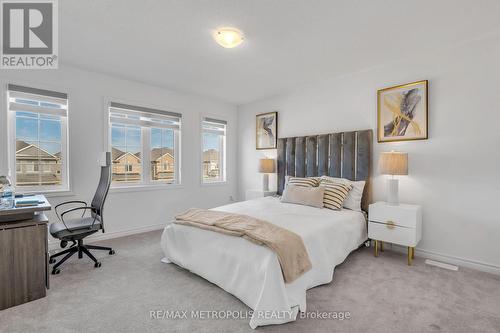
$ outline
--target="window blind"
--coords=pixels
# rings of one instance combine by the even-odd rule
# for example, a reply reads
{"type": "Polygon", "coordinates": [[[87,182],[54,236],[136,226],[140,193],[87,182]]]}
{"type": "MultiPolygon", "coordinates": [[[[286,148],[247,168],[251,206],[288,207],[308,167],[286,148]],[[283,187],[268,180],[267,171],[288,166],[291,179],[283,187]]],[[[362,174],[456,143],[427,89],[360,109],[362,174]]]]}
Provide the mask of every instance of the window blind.
{"type": "Polygon", "coordinates": [[[68,94],[46,90],[10,84],[8,86],[8,96],[9,110],[16,112],[30,112],[67,117],[68,105],[68,94]]]}
{"type": "Polygon", "coordinates": [[[182,115],[178,113],[143,107],[119,103],[111,102],[109,108],[110,122],[123,124],[134,125],[145,127],[167,128],[172,129],[180,129],[182,115]]]}
{"type": "Polygon", "coordinates": [[[202,128],[203,132],[216,134],[219,135],[225,135],[226,131],[227,121],[223,120],[220,120],[212,118],[204,117],[202,123],[202,128]]]}

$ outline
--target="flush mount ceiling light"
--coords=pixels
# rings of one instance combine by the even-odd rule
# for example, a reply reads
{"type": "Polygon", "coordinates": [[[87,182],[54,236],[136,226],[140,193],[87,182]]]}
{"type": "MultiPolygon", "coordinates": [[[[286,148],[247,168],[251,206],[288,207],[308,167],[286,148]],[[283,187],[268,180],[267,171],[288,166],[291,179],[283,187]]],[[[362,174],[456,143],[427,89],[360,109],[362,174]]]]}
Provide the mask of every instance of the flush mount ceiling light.
{"type": "Polygon", "coordinates": [[[215,31],[214,38],[218,44],[225,48],[233,48],[241,44],[244,40],[243,33],[239,30],[235,28],[220,28],[215,31]]]}

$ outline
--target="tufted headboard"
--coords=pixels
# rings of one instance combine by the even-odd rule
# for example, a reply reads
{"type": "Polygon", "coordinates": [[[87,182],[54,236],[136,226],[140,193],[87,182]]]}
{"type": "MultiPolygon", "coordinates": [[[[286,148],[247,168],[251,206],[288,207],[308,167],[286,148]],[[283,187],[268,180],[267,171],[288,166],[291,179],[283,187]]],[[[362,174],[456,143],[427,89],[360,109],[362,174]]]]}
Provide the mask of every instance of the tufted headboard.
{"type": "Polygon", "coordinates": [[[279,138],[277,145],[277,169],[278,177],[277,192],[281,196],[285,183],[285,176],[308,177],[327,175],[334,177],[346,178],[354,181],[361,180],[366,181],[362,202],[362,208],[366,213],[371,200],[372,149],[373,130],[356,131],[326,134],[299,137],[279,138]]]}

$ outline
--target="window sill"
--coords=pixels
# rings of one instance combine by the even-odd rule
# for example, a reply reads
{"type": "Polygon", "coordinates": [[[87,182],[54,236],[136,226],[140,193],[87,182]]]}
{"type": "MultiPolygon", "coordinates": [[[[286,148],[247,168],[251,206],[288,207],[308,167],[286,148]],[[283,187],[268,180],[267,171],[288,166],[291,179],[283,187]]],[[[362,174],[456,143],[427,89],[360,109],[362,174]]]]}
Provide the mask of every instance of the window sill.
{"type": "Polygon", "coordinates": [[[201,182],[200,186],[201,185],[203,187],[223,186],[229,185],[227,181],[215,181],[213,182],[201,182]]]}
{"type": "Polygon", "coordinates": [[[163,184],[159,185],[139,185],[119,186],[111,187],[109,191],[109,193],[115,193],[132,192],[155,191],[162,190],[166,190],[181,189],[185,187],[181,184],[163,184]]]}
{"type": "Polygon", "coordinates": [[[68,190],[62,190],[58,191],[51,191],[41,192],[47,197],[60,197],[69,196],[73,196],[75,195],[72,191],[68,190]]]}
{"type": "Polygon", "coordinates": [[[35,191],[24,191],[26,192],[19,191],[15,191],[15,194],[30,195],[37,194],[41,194],[48,198],[55,197],[68,197],[76,195],[70,190],[43,190],[39,191],[33,190],[35,191]]]}

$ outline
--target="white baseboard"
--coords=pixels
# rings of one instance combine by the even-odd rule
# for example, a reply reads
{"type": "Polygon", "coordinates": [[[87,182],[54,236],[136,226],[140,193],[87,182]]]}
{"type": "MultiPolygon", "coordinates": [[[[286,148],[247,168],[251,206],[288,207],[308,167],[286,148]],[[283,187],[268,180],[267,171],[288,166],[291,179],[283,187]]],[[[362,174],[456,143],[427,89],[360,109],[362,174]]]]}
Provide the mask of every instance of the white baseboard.
{"type": "MultiPolygon", "coordinates": [[[[151,231],[163,229],[167,224],[167,223],[163,224],[151,225],[138,228],[134,228],[120,231],[113,232],[97,233],[93,235],[84,239],[88,242],[106,240],[116,238],[123,237],[135,234],[138,234],[151,231]]],[[[60,241],[56,239],[49,239],[48,245],[49,251],[54,251],[52,250],[60,249],[60,241]]]]}
{"type": "MultiPolygon", "coordinates": [[[[433,260],[434,260],[449,264],[455,265],[460,267],[464,267],[473,269],[498,275],[500,275],[500,266],[490,264],[468,259],[443,254],[423,249],[417,247],[415,250],[415,256],[433,260]]],[[[393,244],[393,249],[396,251],[406,253],[407,249],[405,247],[393,244]]]]}

